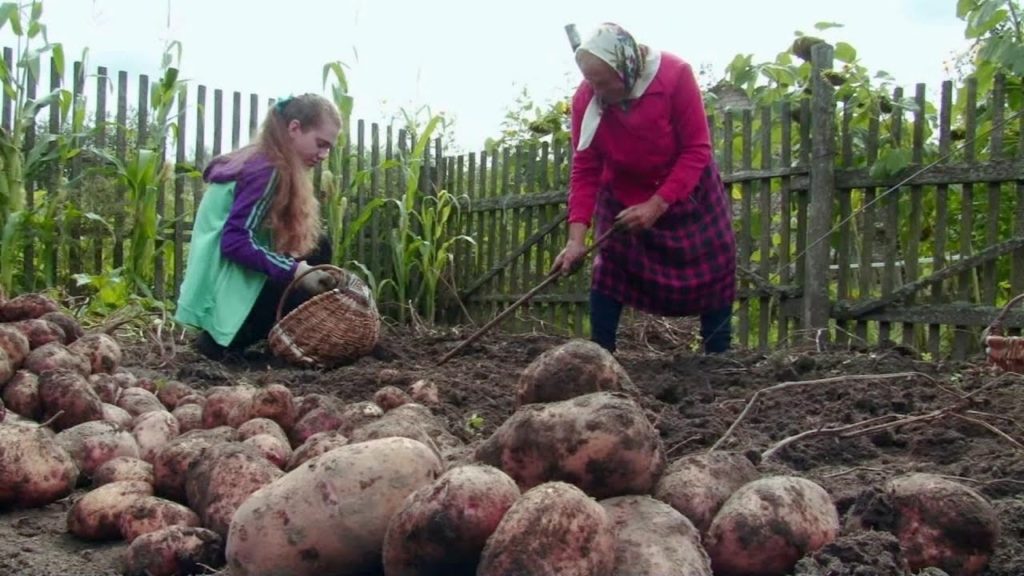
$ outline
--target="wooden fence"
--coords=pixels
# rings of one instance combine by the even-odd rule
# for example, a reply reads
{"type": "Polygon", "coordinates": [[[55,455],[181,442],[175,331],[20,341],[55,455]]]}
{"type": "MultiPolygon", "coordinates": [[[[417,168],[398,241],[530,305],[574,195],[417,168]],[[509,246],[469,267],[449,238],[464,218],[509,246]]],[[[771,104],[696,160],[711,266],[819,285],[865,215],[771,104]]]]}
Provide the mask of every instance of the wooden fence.
{"type": "MultiPolygon", "coordinates": [[[[709,117],[717,160],[733,201],[740,273],[735,323],[737,344],[764,349],[800,336],[851,344],[890,339],[934,353],[962,357],[977,350],[977,336],[1009,297],[1024,291],[1024,139],[1024,118],[1011,124],[1003,82],[980,100],[973,80],[968,82],[966,116],[952,116],[952,84],[943,83],[935,136],[926,140],[925,86],[917,85],[913,97],[920,107],[906,127],[903,114],[874,115],[866,134],[850,129],[851,107],[845,106],[837,119],[833,88],[822,80],[814,84],[812,98],[765,108],[718,112],[709,117]],[[884,142],[899,144],[908,139],[912,165],[895,175],[878,178],[869,171],[884,142]],[[991,113],[991,133],[979,134],[975,111],[982,102],[991,113]],[[854,159],[855,141],[865,145],[866,158],[854,159]],[[1006,153],[1010,133],[1018,142],[1012,153],[1006,153]],[[954,147],[953,126],[963,129],[959,143],[954,147]]],[[[444,189],[463,198],[459,232],[475,239],[475,248],[462,243],[455,254],[451,281],[458,299],[444,299],[448,322],[486,321],[543,279],[566,239],[565,204],[572,154],[560,140],[448,157],[438,139],[425,154],[424,193],[444,189]]],[[[261,97],[232,92],[230,114],[225,91],[196,85],[178,97],[173,162],[201,169],[210,156],[243,144],[243,117],[251,137],[260,119],[261,97]],[[226,123],[230,122],[230,143],[224,143],[226,123]]],[[[123,215],[117,216],[114,234],[79,217],[64,237],[26,245],[22,270],[28,286],[73,284],[74,273],[100,274],[125,262],[123,215]]],[[[342,178],[349,204],[346,226],[371,198],[400,197],[405,176],[393,161],[412,147],[407,132],[358,121],[346,149],[342,178]]],[[[202,190],[198,177],[177,177],[159,197],[158,210],[164,226],[155,261],[155,296],[173,298],[183,271],[192,216],[202,190]]],[[[95,141],[123,159],[136,144],[128,138],[129,101],[138,102],[136,141],[145,138],[149,79],[142,75],[135,84],[121,71],[113,78],[100,66],[95,75],[95,119],[114,124],[113,142],[100,130],[95,141]],[[117,109],[108,114],[110,93],[117,109]]],[[[585,270],[536,296],[509,324],[586,334],[589,278],[585,270]]],[[[394,222],[384,210],[366,226],[345,260],[359,260],[379,279],[387,276],[388,256],[380,241],[394,222]]],[[[69,199],[83,211],[100,210],[99,200],[80,192],[69,199]]],[[[830,68],[832,55],[827,47],[815,51],[816,70],[830,68]]],[[[1006,324],[1015,328],[1024,324],[1024,314],[1011,313],[1006,324]]],[[[9,128],[11,102],[5,95],[2,121],[9,128]]],[[[49,116],[49,132],[61,130],[56,110],[49,116]]],[[[51,90],[65,81],[51,74],[51,90]]],[[[79,80],[74,92],[84,94],[87,87],[79,80]]],[[[3,57],[11,65],[12,52],[5,48],[3,57]]],[[[32,182],[30,191],[49,183],[32,182]]]]}

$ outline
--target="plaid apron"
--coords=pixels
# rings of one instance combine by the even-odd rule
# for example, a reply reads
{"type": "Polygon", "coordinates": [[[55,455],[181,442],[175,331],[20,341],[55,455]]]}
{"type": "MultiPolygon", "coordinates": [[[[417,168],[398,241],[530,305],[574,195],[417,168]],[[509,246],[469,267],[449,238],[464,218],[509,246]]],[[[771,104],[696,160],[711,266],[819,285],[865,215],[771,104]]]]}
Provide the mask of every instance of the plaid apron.
{"type": "MultiPolygon", "coordinates": [[[[728,199],[716,165],[712,162],[705,169],[693,193],[687,200],[673,203],[651,229],[634,232],[618,232],[611,235],[599,249],[593,265],[592,289],[636,309],[659,316],[690,316],[723,308],[732,304],[736,294],[736,250],[728,199]]],[[[613,225],[615,216],[625,208],[607,188],[600,191],[596,213],[596,234],[599,235],[613,225]]]]}

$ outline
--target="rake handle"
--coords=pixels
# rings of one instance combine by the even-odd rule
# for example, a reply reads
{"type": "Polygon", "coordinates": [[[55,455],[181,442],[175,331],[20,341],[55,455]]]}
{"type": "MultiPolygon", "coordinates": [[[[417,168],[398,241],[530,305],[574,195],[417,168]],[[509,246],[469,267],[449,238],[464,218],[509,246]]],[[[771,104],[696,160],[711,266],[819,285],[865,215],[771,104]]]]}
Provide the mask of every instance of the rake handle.
{"type": "MultiPolygon", "coordinates": [[[[479,339],[484,334],[540,291],[563,275],[556,268],[542,282],[525,294],[469,337],[443,356],[436,365],[441,366],[465,347],[479,339]]],[[[580,262],[622,226],[616,223],[595,240],[593,244],[585,250],[580,259],[580,262]]]]}

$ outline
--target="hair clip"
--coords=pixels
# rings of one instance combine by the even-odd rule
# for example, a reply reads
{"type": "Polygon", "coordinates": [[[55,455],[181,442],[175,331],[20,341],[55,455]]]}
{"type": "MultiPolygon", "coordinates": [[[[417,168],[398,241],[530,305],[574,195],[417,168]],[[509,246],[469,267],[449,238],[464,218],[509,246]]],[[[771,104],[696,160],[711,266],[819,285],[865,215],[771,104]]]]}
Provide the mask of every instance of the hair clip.
{"type": "Polygon", "coordinates": [[[283,114],[285,107],[295,98],[291,96],[282,99],[278,101],[274,104],[274,108],[279,114],[283,114]]]}

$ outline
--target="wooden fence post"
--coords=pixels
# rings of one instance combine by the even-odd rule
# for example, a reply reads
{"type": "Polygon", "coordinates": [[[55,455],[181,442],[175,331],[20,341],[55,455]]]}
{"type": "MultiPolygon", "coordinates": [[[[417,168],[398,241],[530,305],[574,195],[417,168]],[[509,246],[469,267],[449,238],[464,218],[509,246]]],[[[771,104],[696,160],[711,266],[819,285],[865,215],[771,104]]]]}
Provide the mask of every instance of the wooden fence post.
{"type": "Polygon", "coordinates": [[[835,132],[835,107],[834,88],[824,76],[824,72],[832,68],[834,51],[833,47],[825,43],[820,43],[812,48],[811,88],[812,92],[811,113],[810,201],[806,245],[806,261],[803,297],[803,330],[816,332],[829,326],[830,308],[829,285],[830,237],[834,210],[835,186],[834,166],[836,153],[835,132]]]}

